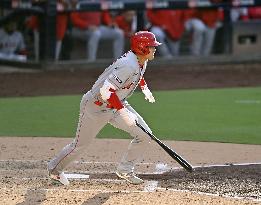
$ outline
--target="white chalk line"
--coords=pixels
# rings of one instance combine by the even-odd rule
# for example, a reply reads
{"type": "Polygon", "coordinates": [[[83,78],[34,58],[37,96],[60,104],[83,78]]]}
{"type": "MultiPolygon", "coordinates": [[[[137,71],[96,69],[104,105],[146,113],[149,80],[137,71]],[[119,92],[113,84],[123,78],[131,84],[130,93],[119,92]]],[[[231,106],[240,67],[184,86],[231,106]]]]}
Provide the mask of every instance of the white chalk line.
{"type": "Polygon", "coordinates": [[[232,164],[234,163],[228,164],[219,164],[209,165],[197,166],[193,166],[193,168],[205,168],[218,167],[222,167],[237,166],[242,166],[257,165],[261,165],[261,162],[254,162],[250,163],[238,163],[232,164]]]}
{"type": "MultiPolygon", "coordinates": [[[[89,171],[81,171],[80,174],[86,174],[90,175],[97,174],[112,174],[115,172],[102,171],[98,170],[96,171],[91,172],[89,171]]],[[[136,171],[135,173],[138,175],[142,175],[140,174],[146,175],[161,174],[162,174],[167,171],[168,171],[170,170],[165,170],[163,173],[163,171],[147,172],[136,171]]],[[[0,169],[0,172],[8,172],[11,170],[9,169],[0,169]]],[[[75,173],[78,171],[73,171],[71,172],[75,173]]],[[[174,168],[177,169],[183,169],[181,168],[174,168]]],[[[12,171],[14,171],[13,169],[12,171]]],[[[66,173],[68,173],[67,171],[66,173]]]]}
{"type": "Polygon", "coordinates": [[[257,104],[261,103],[261,101],[260,100],[256,100],[252,99],[254,100],[248,99],[250,100],[236,100],[235,103],[244,104],[257,104]]]}
{"type": "MultiPolygon", "coordinates": [[[[93,192],[110,193],[145,193],[148,191],[138,190],[109,190],[103,189],[105,190],[99,189],[69,189],[47,188],[34,189],[28,188],[15,188],[14,191],[19,191],[17,190],[24,191],[38,191],[51,192],[60,191],[77,192],[93,192]]],[[[0,188],[0,190],[4,190],[8,191],[13,190],[5,187],[2,188],[0,188]]]]}
{"type": "MultiPolygon", "coordinates": [[[[193,166],[193,168],[204,168],[217,167],[221,167],[238,166],[257,165],[261,165],[261,162],[252,162],[248,163],[233,163],[219,164],[207,165],[197,166],[193,166]]],[[[162,170],[164,171],[169,170],[184,169],[181,167],[168,167],[168,165],[164,163],[163,163],[144,162],[141,163],[137,163],[136,165],[155,165],[156,169],[156,174],[158,170],[160,173],[162,170]],[[163,167],[163,168],[161,171],[161,167],[163,167]]],[[[118,164],[118,162],[114,162],[98,161],[75,161],[72,163],[81,164],[118,164]]],[[[32,163],[41,162],[46,163],[49,161],[37,160],[0,160],[0,164],[2,162],[34,162],[32,163]]],[[[102,171],[101,173],[103,173],[102,171]]],[[[144,172],[143,173],[144,175],[144,172]]],[[[155,175],[155,172],[154,173],[155,175]]]]}
{"type": "MultiPolygon", "coordinates": [[[[180,167],[168,167],[168,165],[164,163],[156,163],[158,164],[152,163],[137,163],[137,165],[154,165],[155,169],[155,171],[153,172],[140,172],[138,171],[135,173],[140,174],[162,174],[169,171],[174,170],[181,170],[184,168],[180,167]]],[[[219,164],[207,165],[197,166],[193,166],[193,169],[198,168],[204,168],[221,167],[240,166],[259,165],[261,165],[261,162],[253,162],[249,163],[243,163],[219,164]]],[[[0,160],[0,164],[2,162],[38,162],[41,160],[0,160]]],[[[81,174],[108,174],[108,171],[103,171],[97,170],[94,172],[87,171],[85,172],[81,172],[81,174]]],[[[91,163],[98,164],[105,164],[116,163],[114,162],[90,162],[77,162],[77,161],[74,163],[78,163],[93,164],[91,163]]],[[[0,169],[0,172],[4,172],[9,170],[8,169],[0,169]]]]}
{"type": "MultiPolygon", "coordinates": [[[[120,162],[114,162],[110,161],[112,162],[104,161],[75,161],[72,163],[79,164],[117,164],[120,162]]],[[[35,163],[39,162],[46,163],[49,161],[43,160],[15,160],[12,159],[8,160],[0,160],[0,162],[28,162],[35,163]]],[[[156,163],[145,162],[141,162],[143,163],[137,163],[137,165],[153,165],[156,163]]]]}
{"type": "Polygon", "coordinates": [[[80,174],[70,173],[66,173],[65,176],[70,179],[89,179],[90,175],[84,174],[80,174]]]}
{"type": "MultiPolygon", "coordinates": [[[[99,179],[95,179],[94,177],[94,179],[87,177],[89,178],[72,178],[68,177],[69,181],[73,180],[78,181],[85,181],[89,180],[87,181],[102,182],[110,182],[114,183],[117,182],[115,183],[122,182],[127,182],[123,179],[105,179],[107,178],[99,179]]],[[[49,179],[52,180],[48,177],[26,177],[20,178],[16,177],[12,177],[11,179],[18,180],[27,180],[31,181],[32,180],[47,180],[49,179]]]]}

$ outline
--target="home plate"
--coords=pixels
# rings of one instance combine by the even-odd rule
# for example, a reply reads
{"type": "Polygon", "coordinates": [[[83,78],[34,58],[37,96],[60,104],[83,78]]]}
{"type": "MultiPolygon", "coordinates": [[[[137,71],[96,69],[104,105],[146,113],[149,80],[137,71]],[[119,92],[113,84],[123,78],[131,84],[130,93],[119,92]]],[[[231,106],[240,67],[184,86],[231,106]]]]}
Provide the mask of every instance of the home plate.
{"type": "Polygon", "coordinates": [[[163,174],[165,172],[170,170],[170,166],[169,168],[168,165],[163,163],[159,163],[157,164],[156,165],[155,170],[157,170],[153,173],[158,174],[163,174]]]}
{"type": "Polygon", "coordinates": [[[64,175],[69,179],[89,179],[89,175],[83,174],[72,174],[66,173],[68,174],[65,173],[64,175]]]}
{"type": "Polygon", "coordinates": [[[158,183],[158,181],[149,181],[145,184],[144,191],[147,192],[153,192],[157,189],[158,183]]]}

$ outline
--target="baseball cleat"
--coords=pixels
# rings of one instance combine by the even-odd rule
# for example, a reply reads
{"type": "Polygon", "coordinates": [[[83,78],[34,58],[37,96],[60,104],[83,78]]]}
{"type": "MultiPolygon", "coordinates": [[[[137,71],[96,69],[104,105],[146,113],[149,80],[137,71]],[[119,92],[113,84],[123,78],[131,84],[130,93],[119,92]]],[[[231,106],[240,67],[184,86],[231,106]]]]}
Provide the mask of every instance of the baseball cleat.
{"type": "Polygon", "coordinates": [[[51,179],[58,181],[62,184],[67,186],[68,184],[69,186],[69,182],[67,178],[64,173],[65,172],[62,172],[58,174],[53,174],[49,172],[49,175],[51,179]]]}
{"type": "Polygon", "coordinates": [[[124,179],[130,183],[133,184],[137,185],[140,184],[144,182],[141,178],[137,177],[133,172],[129,173],[122,173],[117,171],[116,174],[118,177],[124,179]]]}

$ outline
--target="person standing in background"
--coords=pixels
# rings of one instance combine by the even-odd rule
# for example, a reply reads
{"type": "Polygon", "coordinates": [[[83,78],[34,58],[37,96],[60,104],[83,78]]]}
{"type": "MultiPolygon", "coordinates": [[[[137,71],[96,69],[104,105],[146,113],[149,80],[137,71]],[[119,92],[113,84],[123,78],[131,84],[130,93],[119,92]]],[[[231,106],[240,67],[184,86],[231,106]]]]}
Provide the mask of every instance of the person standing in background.
{"type": "Polygon", "coordinates": [[[78,37],[87,41],[87,61],[91,62],[96,60],[98,46],[100,39],[109,39],[113,40],[113,56],[115,60],[120,57],[123,53],[124,43],[124,35],[123,31],[116,26],[112,20],[110,15],[108,11],[99,12],[101,11],[97,11],[93,12],[71,12],[71,19],[73,26],[72,33],[74,37],[78,37]]]}

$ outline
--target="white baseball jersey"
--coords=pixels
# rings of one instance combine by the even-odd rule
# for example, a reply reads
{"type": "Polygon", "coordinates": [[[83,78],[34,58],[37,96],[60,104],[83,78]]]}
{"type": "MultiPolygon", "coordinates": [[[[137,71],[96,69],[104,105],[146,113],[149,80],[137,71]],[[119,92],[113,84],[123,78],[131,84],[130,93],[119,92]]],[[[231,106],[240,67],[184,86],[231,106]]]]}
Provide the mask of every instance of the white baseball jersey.
{"type": "Polygon", "coordinates": [[[99,97],[100,93],[100,89],[103,85],[106,79],[107,80],[116,88],[116,89],[115,93],[121,101],[123,101],[130,97],[136,88],[140,81],[146,69],[147,64],[147,60],[143,65],[142,69],[138,62],[137,56],[131,51],[130,51],[126,53],[123,56],[117,60],[107,68],[105,70],[100,76],[93,86],[91,92],[92,90],[92,94],[98,99],[101,100],[99,97]]]}
{"type": "Polygon", "coordinates": [[[23,37],[21,33],[17,31],[15,31],[11,34],[8,34],[4,29],[0,29],[0,53],[6,54],[9,55],[16,53],[17,51],[24,50],[25,48],[24,38],[23,37]]]}

